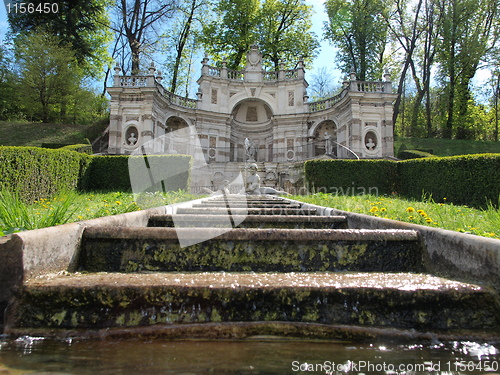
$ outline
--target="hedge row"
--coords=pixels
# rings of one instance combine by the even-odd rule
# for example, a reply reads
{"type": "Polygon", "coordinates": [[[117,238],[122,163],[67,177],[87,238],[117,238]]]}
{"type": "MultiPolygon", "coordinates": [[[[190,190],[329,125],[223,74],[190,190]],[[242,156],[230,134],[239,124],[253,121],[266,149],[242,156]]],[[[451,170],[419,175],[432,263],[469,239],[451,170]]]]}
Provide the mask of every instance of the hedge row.
{"type": "Polygon", "coordinates": [[[138,160],[143,167],[133,173],[149,172],[148,166],[160,165],[162,170],[153,170],[154,181],[160,189],[170,191],[189,188],[189,173],[192,157],[184,155],[171,155],[149,156],[146,164],[143,157],[115,156],[93,156],[77,152],[58,149],[48,149],[32,147],[14,147],[0,146],[0,189],[5,188],[18,193],[27,203],[43,198],[50,198],[62,191],[72,191],[76,190],[89,191],[101,190],[124,191],[131,191],[131,184],[129,172],[129,159],[138,160]]]}
{"type": "Polygon", "coordinates": [[[90,144],[76,144],[72,145],[68,145],[60,148],[58,149],[65,150],[74,151],[87,154],[90,155],[94,154],[93,153],[92,145],[90,144]]]}
{"type": "Polygon", "coordinates": [[[154,191],[169,191],[186,190],[189,185],[189,173],[191,165],[191,157],[184,155],[149,155],[146,160],[140,156],[136,156],[132,157],[123,155],[124,156],[93,156],[90,165],[82,179],[82,189],[87,191],[100,190],[132,191],[131,178],[136,183],[134,187],[134,191],[144,191],[148,189],[154,191]]]}
{"type": "Polygon", "coordinates": [[[68,191],[75,190],[79,187],[80,177],[87,167],[90,161],[89,156],[71,151],[47,149],[31,147],[0,147],[0,187],[15,191],[27,202],[37,200],[41,198],[48,198],[62,191],[68,191]]]}
{"type": "Polygon", "coordinates": [[[399,152],[398,157],[400,159],[406,160],[411,159],[422,158],[427,157],[431,157],[436,156],[428,152],[419,150],[404,150],[399,152]]]}
{"type": "Polygon", "coordinates": [[[396,176],[396,163],[388,160],[310,160],[305,163],[305,169],[306,179],[309,184],[309,188],[317,192],[327,192],[342,195],[375,194],[388,194],[394,191],[395,187],[394,183],[396,176]]]}
{"type": "Polygon", "coordinates": [[[491,201],[496,207],[499,203],[500,191],[500,154],[478,154],[447,157],[438,157],[408,160],[398,163],[398,175],[399,191],[403,196],[419,200],[423,194],[430,194],[437,203],[445,201],[476,207],[484,207],[491,201]]]}
{"type": "Polygon", "coordinates": [[[479,154],[473,155],[446,157],[433,157],[407,160],[398,162],[383,160],[313,160],[305,163],[305,172],[309,187],[315,190],[347,195],[355,195],[367,193],[376,194],[389,194],[395,191],[402,196],[413,199],[421,199],[423,195],[431,196],[437,203],[445,201],[477,207],[485,207],[488,203],[499,204],[500,190],[500,154],[479,154]]]}

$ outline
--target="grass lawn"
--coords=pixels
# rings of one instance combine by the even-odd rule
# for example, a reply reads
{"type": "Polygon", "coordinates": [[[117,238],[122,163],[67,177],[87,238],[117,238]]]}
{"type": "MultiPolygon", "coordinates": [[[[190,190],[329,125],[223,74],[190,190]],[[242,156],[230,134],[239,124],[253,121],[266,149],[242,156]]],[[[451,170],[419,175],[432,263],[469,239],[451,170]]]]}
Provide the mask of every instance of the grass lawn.
{"type": "Polygon", "coordinates": [[[132,193],[115,192],[75,193],[64,193],[49,200],[45,199],[26,205],[21,202],[14,195],[4,192],[0,192],[0,236],[22,230],[29,230],[67,223],[130,212],[153,207],[181,202],[199,198],[200,197],[180,191],[161,194],[151,195],[148,203],[143,199],[138,205],[135,201],[132,193]]]}
{"type": "Polygon", "coordinates": [[[54,124],[37,123],[7,122],[2,121],[0,124],[0,146],[32,146],[39,147],[44,143],[75,144],[88,143],[85,139],[85,132],[88,126],[82,125],[54,124]]]}
{"type": "Polygon", "coordinates": [[[457,140],[434,138],[415,138],[395,137],[394,145],[395,155],[397,155],[402,144],[404,144],[407,149],[432,149],[434,155],[439,156],[450,156],[467,154],[486,153],[500,153],[500,142],[490,141],[457,140]]]}
{"type": "Polygon", "coordinates": [[[372,195],[350,196],[319,193],[308,196],[293,196],[289,198],[308,203],[335,208],[341,210],[348,211],[417,224],[435,227],[493,238],[500,239],[500,210],[491,206],[485,210],[476,209],[465,206],[459,206],[451,204],[435,203],[429,198],[422,201],[412,201],[393,196],[376,196],[372,195]]]}
{"type": "MultiPolygon", "coordinates": [[[[0,191],[0,236],[17,231],[41,228],[49,226],[129,212],[196,199],[201,197],[180,191],[170,193],[149,195],[137,204],[132,193],[114,192],[77,193],[62,194],[50,200],[41,200],[28,205],[21,203],[16,197],[0,191]]],[[[360,213],[379,217],[435,227],[498,239],[500,239],[500,210],[491,206],[487,209],[482,210],[451,204],[435,203],[428,198],[421,201],[412,201],[393,196],[376,196],[372,195],[350,196],[319,193],[314,195],[304,196],[290,196],[291,199],[352,212],[360,213]]]]}

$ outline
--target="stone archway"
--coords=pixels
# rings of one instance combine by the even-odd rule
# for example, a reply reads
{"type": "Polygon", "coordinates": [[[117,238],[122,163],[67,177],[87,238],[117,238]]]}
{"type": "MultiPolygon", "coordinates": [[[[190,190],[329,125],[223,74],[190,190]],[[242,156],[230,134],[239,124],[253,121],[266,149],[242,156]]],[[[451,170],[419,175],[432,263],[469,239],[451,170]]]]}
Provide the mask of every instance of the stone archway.
{"type": "Polygon", "coordinates": [[[257,99],[245,99],[237,104],[233,109],[231,115],[231,161],[237,161],[242,162],[250,160],[259,162],[268,161],[272,161],[273,133],[273,115],[270,106],[264,101],[257,99]],[[246,148],[251,149],[252,157],[248,159],[246,152],[246,148]],[[244,144],[247,139],[247,145],[244,144]]]}
{"type": "Polygon", "coordinates": [[[337,156],[337,127],[334,121],[330,120],[326,120],[319,123],[316,128],[314,132],[313,140],[314,152],[314,156],[319,156],[323,155],[328,154],[332,156],[337,156]],[[331,150],[327,150],[328,147],[331,150]]]}
{"type": "Polygon", "coordinates": [[[165,151],[170,154],[176,154],[178,153],[185,154],[189,153],[188,147],[189,149],[190,129],[188,123],[180,117],[176,116],[172,116],[166,120],[165,143],[165,151]]]}

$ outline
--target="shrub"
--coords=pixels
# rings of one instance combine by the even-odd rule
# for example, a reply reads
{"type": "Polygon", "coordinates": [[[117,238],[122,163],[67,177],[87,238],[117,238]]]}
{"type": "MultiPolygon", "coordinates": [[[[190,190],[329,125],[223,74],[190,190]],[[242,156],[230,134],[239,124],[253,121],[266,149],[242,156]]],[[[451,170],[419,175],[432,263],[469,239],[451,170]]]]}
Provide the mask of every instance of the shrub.
{"type": "Polygon", "coordinates": [[[429,157],[436,156],[431,153],[426,151],[420,150],[411,150],[405,149],[407,150],[402,150],[398,153],[397,157],[404,160],[411,159],[429,157]]]}
{"type": "Polygon", "coordinates": [[[70,151],[45,149],[34,147],[0,147],[0,189],[6,189],[17,193],[23,201],[28,202],[51,197],[65,191],[72,191],[78,188],[81,174],[87,169],[90,156],[70,151]]]}
{"type": "Polygon", "coordinates": [[[405,197],[419,199],[425,194],[431,195],[434,200],[440,202],[445,201],[477,207],[486,207],[489,202],[497,206],[500,194],[500,154],[478,154],[448,157],[439,157],[409,160],[398,163],[398,178],[399,192],[405,197]]]}
{"type": "Polygon", "coordinates": [[[91,155],[93,154],[92,145],[90,144],[75,144],[73,145],[68,145],[60,148],[58,149],[64,150],[73,151],[86,154],[91,155]]]}
{"type": "Polygon", "coordinates": [[[305,163],[305,170],[306,178],[312,190],[333,193],[341,195],[376,194],[389,194],[394,191],[394,184],[396,180],[396,162],[387,160],[321,160],[310,160],[305,163]]]}
{"type": "MultiPolygon", "coordinates": [[[[129,173],[129,158],[134,158],[140,164],[143,156],[134,157],[122,155],[120,156],[92,156],[90,165],[82,179],[82,189],[88,191],[100,190],[107,191],[132,191],[129,173]]],[[[172,178],[165,178],[162,187],[160,182],[151,188],[155,190],[175,191],[188,189],[189,183],[189,174],[191,163],[191,157],[184,155],[150,155],[147,160],[152,171],[164,170],[168,170],[172,178]]],[[[151,186],[149,175],[146,169],[142,180],[148,187],[151,186]]],[[[139,169],[131,173],[141,173],[139,169]]],[[[155,172],[154,179],[158,179],[155,172]]]]}
{"type": "MultiPolygon", "coordinates": [[[[43,199],[48,199],[62,192],[79,190],[88,191],[100,190],[131,191],[131,186],[129,174],[129,156],[92,156],[77,152],[59,149],[46,149],[34,147],[0,147],[0,190],[4,189],[16,193],[22,201],[28,203],[43,199]]],[[[161,182],[156,186],[157,190],[174,191],[181,190],[187,190],[189,186],[189,174],[191,163],[191,157],[186,155],[155,155],[147,157],[149,164],[153,169],[167,171],[170,178],[163,176],[163,185],[161,182]]]]}
{"type": "Polygon", "coordinates": [[[443,157],[429,157],[395,162],[384,160],[313,160],[305,163],[305,175],[311,189],[324,192],[335,193],[342,195],[375,194],[388,194],[394,191],[407,198],[419,200],[424,196],[430,196],[437,202],[445,201],[457,204],[483,208],[491,204],[498,206],[500,193],[500,154],[478,154],[461,156],[443,157]]]}

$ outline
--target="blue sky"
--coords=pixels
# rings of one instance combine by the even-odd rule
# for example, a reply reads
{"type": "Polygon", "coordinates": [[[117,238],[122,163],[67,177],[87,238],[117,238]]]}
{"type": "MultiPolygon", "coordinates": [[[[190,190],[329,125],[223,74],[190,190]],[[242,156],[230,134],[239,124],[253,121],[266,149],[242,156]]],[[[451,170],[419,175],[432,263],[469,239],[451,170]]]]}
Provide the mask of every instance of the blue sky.
{"type": "MultiPolygon", "coordinates": [[[[327,18],[323,4],[325,0],[306,0],[306,4],[314,6],[313,25],[313,30],[321,40],[321,51],[319,55],[313,63],[313,66],[306,66],[306,79],[311,83],[312,76],[317,70],[323,67],[327,67],[330,70],[336,84],[342,79],[341,77],[345,74],[334,68],[334,48],[327,42],[322,40],[323,29],[323,25],[327,18]]],[[[8,29],[6,6],[0,6],[0,40],[3,40],[8,29]]]]}

